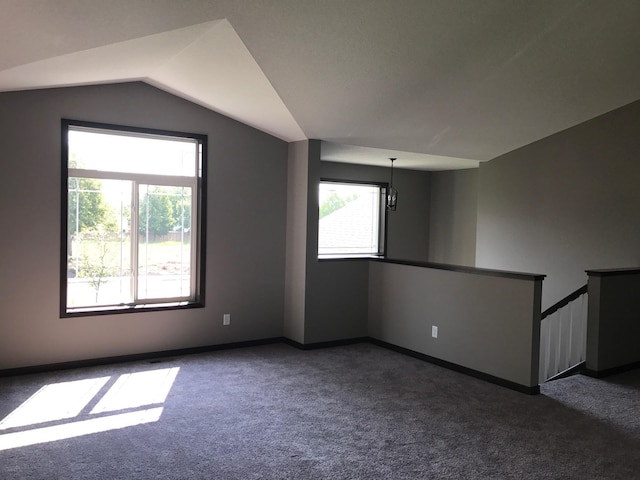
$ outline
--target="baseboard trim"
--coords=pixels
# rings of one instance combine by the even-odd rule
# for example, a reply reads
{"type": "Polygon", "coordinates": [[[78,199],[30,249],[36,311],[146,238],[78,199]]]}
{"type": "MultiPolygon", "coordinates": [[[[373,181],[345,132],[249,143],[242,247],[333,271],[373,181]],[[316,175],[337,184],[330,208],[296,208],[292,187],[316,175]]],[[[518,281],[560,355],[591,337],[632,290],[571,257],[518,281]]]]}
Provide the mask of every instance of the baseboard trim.
{"type": "Polygon", "coordinates": [[[49,364],[15,368],[0,370],[0,377],[6,377],[29,374],[46,373],[54,371],[99,366],[110,364],[140,361],[156,360],[162,358],[212,352],[215,351],[266,345],[283,342],[283,337],[270,338],[205,346],[142,353],[125,355],[105,357],[49,364]]]}
{"type": "Polygon", "coordinates": [[[370,339],[367,337],[358,337],[347,339],[330,341],[311,343],[306,344],[300,343],[291,339],[285,337],[281,340],[287,344],[301,350],[311,350],[325,348],[336,347],[355,344],[368,342],[370,339]]]}
{"type": "Polygon", "coordinates": [[[586,368],[582,373],[585,375],[595,378],[603,378],[617,374],[640,368],[640,361],[627,364],[607,369],[601,370],[593,370],[586,368]]]}
{"type": "Polygon", "coordinates": [[[383,341],[373,338],[368,339],[372,344],[398,352],[463,374],[464,374],[522,393],[530,395],[535,395],[540,393],[540,385],[529,387],[482,372],[450,362],[402,347],[383,341]]]}
{"type": "MultiPolygon", "coordinates": [[[[360,343],[370,343],[391,350],[461,373],[513,390],[530,395],[540,394],[540,386],[528,387],[466,367],[402,347],[370,337],[360,337],[331,341],[303,344],[285,337],[274,337],[263,339],[187,348],[98,358],[0,370],[0,377],[5,377],[30,374],[45,373],[60,370],[98,366],[117,363],[158,360],[162,358],[212,352],[215,351],[283,343],[303,351],[350,345],[360,343]]],[[[621,367],[617,367],[615,372],[606,374],[620,373],[618,371],[621,367]]],[[[640,361],[635,366],[627,369],[640,367],[640,361]]],[[[602,376],[603,372],[592,372],[596,374],[602,376]]],[[[588,369],[585,374],[589,374],[588,369]]]]}

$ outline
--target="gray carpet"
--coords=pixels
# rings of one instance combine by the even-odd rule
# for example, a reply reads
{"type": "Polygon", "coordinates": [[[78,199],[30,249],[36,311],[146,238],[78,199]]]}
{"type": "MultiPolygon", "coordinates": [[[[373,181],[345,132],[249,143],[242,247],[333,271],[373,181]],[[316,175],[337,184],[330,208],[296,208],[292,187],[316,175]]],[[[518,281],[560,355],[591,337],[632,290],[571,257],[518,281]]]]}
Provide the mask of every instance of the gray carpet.
{"type": "Polygon", "coordinates": [[[160,363],[138,362],[0,379],[0,421],[46,384],[107,376],[111,379],[79,415],[71,419],[0,430],[0,437],[22,431],[92,418],[91,408],[121,374],[180,367],[157,422],[15,448],[0,449],[0,479],[8,479],[500,479],[640,479],[640,374],[638,370],[602,380],[576,376],[543,385],[541,395],[527,396],[367,343],[302,352],[283,343],[166,359],[160,363]]]}

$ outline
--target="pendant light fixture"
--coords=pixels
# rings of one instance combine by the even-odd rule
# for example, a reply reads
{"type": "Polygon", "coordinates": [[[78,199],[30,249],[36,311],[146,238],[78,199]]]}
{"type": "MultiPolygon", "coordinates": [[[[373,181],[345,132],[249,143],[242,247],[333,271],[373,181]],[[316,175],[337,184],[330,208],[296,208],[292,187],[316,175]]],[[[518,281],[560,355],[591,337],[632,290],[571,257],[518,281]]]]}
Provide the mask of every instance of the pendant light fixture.
{"type": "Polygon", "coordinates": [[[391,173],[389,186],[387,191],[386,200],[386,211],[395,211],[397,204],[397,198],[398,192],[393,186],[393,165],[396,158],[388,158],[391,162],[391,173]]]}

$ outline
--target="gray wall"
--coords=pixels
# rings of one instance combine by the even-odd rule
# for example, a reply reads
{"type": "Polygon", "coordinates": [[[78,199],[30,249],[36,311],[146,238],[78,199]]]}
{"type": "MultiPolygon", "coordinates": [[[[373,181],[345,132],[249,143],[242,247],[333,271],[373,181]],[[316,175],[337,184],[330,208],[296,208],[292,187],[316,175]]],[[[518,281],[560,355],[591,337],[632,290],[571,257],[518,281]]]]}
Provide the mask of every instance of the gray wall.
{"type": "Polygon", "coordinates": [[[240,341],[280,336],[283,328],[287,167],[287,143],[142,83],[123,84],[5,93],[0,94],[0,207],[4,228],[0,240],[1,269],[0,284],[0,369],[240,341]],[[209,141],[209,174],[206,261],[206,308],[197,309],[59,319],[60,257],[61,117],[83,120],[207,134],[209,141]],[[231,326],[222,327],[222,313],[231,313],[231,326]]]}
{"type": "Polygon", "coordinates": [[[475,266],[476,256],[476,237],[478,194],[478,169],[431,172],[430,209],[429,248],[429,262],[470,266],[475,266]]]}
{"type": "Polygon", "coordinates": [[[480,165],[479,175],[476,266],[547,274],[543,291],[543,308],[549,306],[587,282],[585,269],[632,267],[640,265],[640,189],[638,184],[640,177],[640,101],[629,105],[480,165]]]}
{"type": "Polygon", "coordinates": [[[318,245],[318,224],[319,216],[318,187],[322,175],[321,142],[312,139],[309,143],[308,158],[307,235],[307,250],[305,304],[305,343],[313,343],[360,337],[366,335],[368,288],[367,290],[368,266],[366,261],[339,261],[319,262],[317,257],[318,245]]]}
{"type": "Polygon", "coordinates": [[[541,280],[508,278],[497,276],[377,262],[370,262],[369,335],[374,338],[528,387],[538,386],[541,280]],[[438,326],[438,338],[432,338],[431,326],[438,326]]]}
{"type": "MultiPolygon", "coordinates": [[[[317,261],[318,210],[318,185],[321,178],[362,181],[385,182],[389,179],[389,169],[320,161],[321,141],[310,141],[309,156],[308,210],[305,321],[305,344],[367,336],[368,297],[368,280],[369,264],[364,260],[317,261]]],[[[426,260],[428,254],[429,192],[429,173],[398,170],[394,175],[394,185],[400,191],[398,211],[389,213],[387,235],[387,253],[389,257],[417,260],[426,260]]]]}
{"type": "MultiPolygon", "coordinates": [[[[289,185],[287,237],[287,272],[284,334],[290,339],[307,344],[367,336],[368,297],[368,278],[369,266],[367,260],[343,260],[319,261],[317,257],[318,227],[318,185],[321,178],[359,181],[388,182],[390,169],[320,161],[322,142],[316,140],[292,143],[289,150],[289,185]],[[304,292],[304,305],[300,305],[298,294],[304,292]],[[306,223],[304,234],[299,230],[299,225],[306,223]],[[301,265],[300,260],[304,256],[305,264],[301,265]]],[[[388,243],[387,252],[390,257],[424,261],[428,259],[429,221],[429,172],[399,171],[395,175],[394,182],[401,194],[398,210],[389,214],[387,236],[388,243]]]]}
{"type": "Polygon", "coordinates": [[[627,272],[590,272],[588,283],[589,287],[588,308],[587,349],[586,368],[593,372],[599,372],[640,362],[640,298],[637,294],[640,290],[640,269],[627,272]]]}
{"type": "Polygon", "coordinates": [[[284,336],[299,343],[304,343],[305,321],[306,258],[307,252],[307,208],[308,186],[308,157],[309,141],[301,141],[289,144],[288,153],[287,213],[286,241],[285,298],[284,336]]]}

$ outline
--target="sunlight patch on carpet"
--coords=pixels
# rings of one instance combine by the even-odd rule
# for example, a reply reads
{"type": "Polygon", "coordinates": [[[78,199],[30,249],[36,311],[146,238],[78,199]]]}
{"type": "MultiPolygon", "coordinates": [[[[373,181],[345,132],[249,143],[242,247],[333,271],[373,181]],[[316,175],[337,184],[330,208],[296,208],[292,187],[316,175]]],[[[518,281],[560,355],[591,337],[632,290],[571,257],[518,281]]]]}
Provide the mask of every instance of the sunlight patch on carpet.
{"type": "Polygon", "coordinates": [[[15,410],[0,422],[0,430],[71,418],[78,416],[85,407],[111,377],[102,377],[93,379],[88,379],[45,385],[15,410]]]}
{"type": "Polygon", "coordinates": [[[146,423],[151,423],[159,420],[163,410],[163,406],[150,409],[120,414],[52,426],[0,435],[0,451],[15,448],[65,439],[96,433],[125,428],[146,423]]]}
{"type": "Polygon", "coordinates": [[[109,387],[110,376],[45,385],[0,422],[0,451],[129,427],[158,421],[162,414],[165,402],[179,371],[178,367],[123,374],[109,387]],[[104,390],[108,390],[101,397],[99,393],[104,390]]]}
{"type": "Polygon", "coordinates": [[[100,401],[91,412],[93,414],[105,412],[109,412],[155,404],[160,404],[164,402],[178,373],[179,367],[174,368],[148,371],[121,375],[111,389],[104,395],[100,401]]]}

